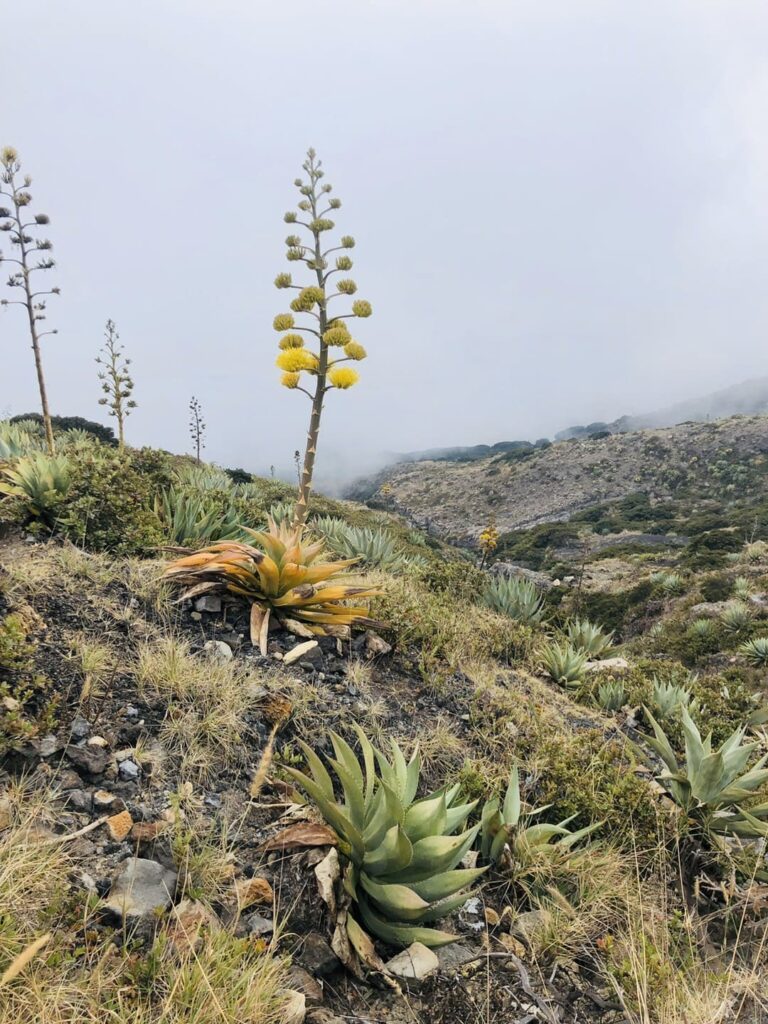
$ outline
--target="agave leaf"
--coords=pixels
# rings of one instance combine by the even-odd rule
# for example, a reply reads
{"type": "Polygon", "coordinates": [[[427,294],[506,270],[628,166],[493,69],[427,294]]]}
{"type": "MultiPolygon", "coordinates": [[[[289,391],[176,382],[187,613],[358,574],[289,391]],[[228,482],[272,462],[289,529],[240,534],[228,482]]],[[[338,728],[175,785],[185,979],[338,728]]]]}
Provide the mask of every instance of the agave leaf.
{"type": "Polygon", "coordinates": [[[424,799],[412,805],[406,810],[404,828],[412,843],[416,842],[428,836],[443,835],[447,817],[444,792],[433,797],[424,799]]]}
{"type": "Polygon", "coordinates": [[[502,816],[505,824],[511,826],[516,826],[519,820],[521,807],[519,777],[518,768],[516,764],[512,769],[504,801],[502,812],[502,816]]]}
{"type": "Polygon", "coordinates": [[[495,798],[485,802],[481,814],[481,827],[482,831],[481,854],[484,859],[489,859],[493,839],[503,824],[503,820],[499,808],[499,800],[495,798]]]}
{"type": "Polygon", "coordinates": [[[502,825],[493,837],[489,848],[488,859],[494,863],[498,863],[505,847],[508,843],[510,839],[510,829],[507,825],[502,825]]]}
{"type": "Polygon", "coordinates": [[[359,901],[360,914],[367,929],[373,934],[384,941],[391,944],[406,947],[415,942],[419,942],[430,948],[436,948],[454,942],[459,937],[449,933],[424,927],[392,924],[386,921],[373,911],[365,898],[361,897],[359,901]]]}
{"type": "Polygon", "coordinates": [[[419,922],[428,923],[439,920],[448,915],[466,903],[474,894],[471,890],[454,895],[434,904],[416,918],[414,920],[419,922]]]}
{"type": "Polygon", "coordinates": [[[413,802],[417,791],[421,769],[421,757],[418,743],[416,743],[410,760],[408,763],[406,771],[406,779],[404,789],[404,803],[406,807],[413,802]]]}
{"type": "Polygon", "coordinates": [[[402,751],[393,737],[390,741],[392,752],[392,764],[397,782],[397,791],[404,804],[408,803],[404,799],[408,781],[408,771],[406,762],[402,751]]]}
{"type": "Polygon", "coordinates": [[[350,746],[341,736],[334,732],[330,732],[330,737],[337,758],[342,762],[360,790],[364,790],[364,783],[363,774],[358,760],[354,752],[350,746]]]}
{"type": "Polygon", "coordinates": [[[431,902],[443,899],[469,886],[479,877],[488,870],[488,865],[478,868],[451,870],[434,875],[420,882],[412,883],[411,888],[426,901],[431,902]]]}
{"type": "Polygon", "coordinates": [[[654,749],[668,767],[669,771],[675,773],[679,772],[679,766],[673,750],[665,733],[659,724],[645,705],[644,712],[651,724],[654,730],[655,738],[647,736],[645,738],[646,742],[654,749]]]}
{"type": "Polygon", "coordinates": [[[320,786],[301,772],[297,770],[286,766],[284,770],[301,785],[315,802],[328,823],[351,848],[353,859],[358,863],[362,861],[365,855],[365,849],[362,836],[354,824],[333,801],[326,798],[320,786]]]}
{"type": "Polygon", "coordinates": [[[695,774],[689,774],[692,793],[699,802],[706,804],[716,799],[722,790],[724,778],[724,763],[722,755],[719,751],[705,756],[699,764],[695,774]]]}
{"type": "Polygon", "coordinates": [[[452,807],[448,807],[446,813],[446,821],[444,829],[444,834],[451,835],[455,830],[463,825],[469,815],[479,802],[478,799],[470,802],[452,807]]]}
{"type": "Polygon", "coordinates": [[[408,886],[396,883],[380,883],[362,871],[360,875],[360,884],[364,890],[387,916],[396,920],[415,920],[423,913],[429,909],[430,904],[419,896],[408,886]]]}
{"type": "Polygon", "coordinates": [[[481,826],[477,825],[458,836],[429,836],[413,844],[413,856],[409,867],[399,876],[398,880],[407,883],[421,881],[433,874],[441,873],[455,868],[472,845],[481,826]]]}
{"type": "Polygon", "coordinates": [[[311,772],[313,778],[316,783],[321,789],[327,800],[334,800],[334,790],[333,783],[330,776],[318,755],[303,740],[299,740],[299,745],[311,772]]]}
{"type": "Polygon", "coordinates": [[[370,812],[376,779],[375,768],[375,755],[373,747],[362,728],[356,723],[353,726],[358,738],[363,756],[365,771],[365,794],[366,814],[370,817],[370,812]]]}
{"type": "Polygon", "coordinates": [[[394,824],[402,826],[405,819],[405,813],[397,794],[382,781],[372,802],[374,812],[364,831],[364,841],[368,849],[376,849],[383,840],[386,833],[394,824]]]}
{"type": "Polygon", "coordinates": [[[365,811],[363,791],[355,779],[342,762],[332,758],[328,758],[329,763],[333,768],[341,782],[345,800],[345,809],[356,829],[362,834],[365,821],[365,811]]]}
{"type": "MultiPolygon", "coordinates": [[[[363,867],[369,875],[378,877],[384,875],[402,871],[410,865],[413,857],[413,847],[401,825],[393,825],[385,834],[384,838],[377,848],[366,852],[363,859],[363,867]]],[[[397,881],[405,881],[401,877],[397,881]]]]}

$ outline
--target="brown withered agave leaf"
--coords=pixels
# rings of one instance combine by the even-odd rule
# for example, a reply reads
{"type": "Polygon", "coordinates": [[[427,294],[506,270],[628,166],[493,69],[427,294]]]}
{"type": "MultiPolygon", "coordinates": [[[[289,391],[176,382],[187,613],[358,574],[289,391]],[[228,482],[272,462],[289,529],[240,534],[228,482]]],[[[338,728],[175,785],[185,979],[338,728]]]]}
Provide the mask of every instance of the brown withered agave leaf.
{"type": "Polygon", "coordinates": [[[307,847],[328,846],[338,846],[338,838],[335,832],[325,824],[312,822],[303,822],[288,827],[268,840],[262,848],[265,852],[279,850],[283,851],[307,847]]]}

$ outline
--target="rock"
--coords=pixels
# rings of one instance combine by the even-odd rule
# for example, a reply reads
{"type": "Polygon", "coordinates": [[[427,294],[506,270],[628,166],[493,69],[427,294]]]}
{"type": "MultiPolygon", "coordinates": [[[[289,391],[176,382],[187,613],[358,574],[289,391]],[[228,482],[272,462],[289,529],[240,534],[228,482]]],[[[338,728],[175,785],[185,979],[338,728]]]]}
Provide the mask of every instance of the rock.
{"type": "Polygon", "coordinates": [[[41,738],[36,745],[37,752],[41,758],[46,758],[51,756],[65,748],[63,743],[56,735],[50,734],[41,738]]]}
{"type": "Polygon", "coordinates": [[[108,763],[108,755],[105,749],[94,747],[68,745],[65,752],[70,761],[80,769],[91,775],[101,775],[105,770],[108,763]]]}
{"type": "Polygon", "coordinates": [[[282,1024],[304,1024],[306,1016],[306,998],[303,992],[292,990],[283,990],[282,995],[285,1000],[283,1005],[280,1019],[282,1024]]]}
{"type": "Polygon", "coordinates": [[[123,810],[118,813],[113,815],[107,819],[106,824],[107,831],[111,839],[116,842],[121,842],[127,838],[133,826],[133,820],[128,810],[123,810]]]}
{"type": "Polygon", "coordinates": [[[119,763],[118,768],[118,776],[124,781],[137,781],[141,774],[141,767],[132,759],[127,759],[119,763]]]}
{"type": "Polygon", "coordinates": [[[317,640],[310,640],[295,646],[284,655],[283,662],[284,666],[289,666],[302,660],[307,658],[311,653],[317,650],[321,657],[323,653],[319,651],[319,646],[317,640]]]}
{"type": "Polygon", "coordinates": [[[119,800],[115,795],[103,789],[99,789],[94,792],[92,797],[94,809],[98,811],[117,810],[116,804],[119,800]]]}
{"type": "Polygon", "coordinates": [[[545,590],[549,590],[555,585],[549,577],[542,573],[509,562],[497,561],[490,566],[489,570],[490,574],[504,576],[510,578],[521,578],[529,581],[533,583],[539,588],[545,590]]]}
{"type": "Polygon", "coordinates": [[[202,620],[202,613],[194,610],[190,612],[190,618],[194,621],[198,621],[198,622],[202,620]]]}
{"type": "Polygon", "coordinates": [[[201,612],[206,612],[212,614],[217,614],[221,612],[222,608],[222,601],[220,596],[211,594],[207,594],[198,598],[195,602],[194,606],[196,611],[201,612]]]}
{"type": "Polygon", "coordinates": [[[365,634],[364,647],[365,654],[370,658],[390,654],[393,647],[377,634],[369,629],[365,634]]]}
{"type": "Polygon", "coordinates": [[[91,727],[89,723],[84,719],[77,716],[72,722],[70,728],[70,736],[75,741],[83,740],[90,735],[91,727]]]}
{"type": "Polygon", "coordinates": [[[274,930],[274,922],[257,913],[255,913],[245,918],[245,924],[249,934],[258,937],[265,937],[272,934],[274,930]]]}
{"type": "Polygon", "coordinates": [[[21,701],[6,695],[0,701],[0,706],[2,706],[4,710],[11,713],[18,711],[21,707],[21,701]]]}
{"type": "Polygon", "coordinates": [[[2,796],[0,799],[0,831],[3,831],[10,826],[12,819],[12,807],[10,799],[8,797],[2,796]]]}
{"type": "Polygon", "coordinates": [[[444,971],[453,971],[457,970],[466,963],[475,959],[477,954],[477,950],[465,945],[458,943],[452,943],[436,950],[436,954],[440,965],[440,969],[444,971]]]}
{"type": "Polygon", "coordinates": [[[87,813],[91,811],[92,807],[92,799],[90,794],[82,789],[74,789],[67,792],[65,796],[67,806],[77,811],[87,813]]]}
{"type": "Polygon", "coordinates": [[[298,965],[291,966],[289,978],[292,988],[303,993],[309,1002],[317,1004],[322,1003],[324,996],[322,984],[307,971],[298,965]]]}
{"type": "Polygon", "coordinates": [[[227,662],[233,659],[233,652],[230,646],[224,642],[219,640],[208,640],[203,647],[203,654],[213,661],[227,662]]]}
{"type": "Polygon", "coordinates": [[[204,931],[212,932],[220,929],[220,922],[214,913],[201,903],[185,898],[176,906],[171,911],[167,933],[170,944],[179,952],[196,951],[202,944],[204,931]]]}
{"type": "Polygon", "coordinates": [[[108,741],[103,737],[98,735],[93,735],[87,741],[87,746],[94,748],[107,748],[109,745],[108,741]]]}
{"type": "Polygon", "coordinates": [[[158,911],[165,910],[171,903],[177,880],[177,873],[152,860],[140,858],[132,858],[123,862],[113,880],[108,898],[104,907],[125,920],[154,918],[158,911]]]}
{"type": "Polygon", "coordinates": [[[625,658],[619,657],[615,657],[597,661],[588,661],[584,667],[587,672],[605,671],[616,672],[621,672],[629,670],[630,666],[629,662],[625,658]]]}
{"type": "Polygon", "coordinates": [[[307,934],[299,959],[302,964],[312,973],[317,976],[324,976],[330,974],[341,965],[339,960],[324,937],[317,932],[311,932],[307,934]]]}
{"type": "Polygon", "coordinates": [[[430,949],[421,943],[415,942],[387,962],[386,966],[390,973],[401,979],[419,981],[423,980],[437,971],[440,965],[437,955],[430,949]]]}

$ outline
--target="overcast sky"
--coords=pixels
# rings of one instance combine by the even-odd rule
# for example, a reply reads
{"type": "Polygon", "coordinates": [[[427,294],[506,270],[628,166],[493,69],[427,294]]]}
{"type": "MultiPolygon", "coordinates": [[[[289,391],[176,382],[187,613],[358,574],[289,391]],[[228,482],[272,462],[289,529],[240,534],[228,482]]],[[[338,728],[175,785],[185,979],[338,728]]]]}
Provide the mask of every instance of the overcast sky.
{"type": "MultiPolygon", "coordinates": [[[[357,388],[328,396],[318,464],[327,477],[380,452],[551,435],[565,425],[639,412],[768,372],[768,6],[761,0],[285,0],[26,0],[5,21],[0,76],[0,144],[15,145],[34,182],[35,209],[49,212],[62,296],[50,304],[50,322],[60,333],[44,343],[53,412],[103,419],[94,364],[106,318],[114,318],[134,365],[138,408],[129,421],[129,441],[188,451],[187,404],[197,394],[207,415],[209,459],[256,470],[289,463],[305,436],[308,400],[279,386],[272,317],[286,306],[272,282],[285,263],[283,213],[295,203],[294,180],[308,145],[316,146],[342,205],[336,225],[356,238],[354,278],[375,309],[356,334],[369,351],[357,388]]],[[[38,408],[34,369],[20,311],[0,312],[0,414],[38,408]]]]}

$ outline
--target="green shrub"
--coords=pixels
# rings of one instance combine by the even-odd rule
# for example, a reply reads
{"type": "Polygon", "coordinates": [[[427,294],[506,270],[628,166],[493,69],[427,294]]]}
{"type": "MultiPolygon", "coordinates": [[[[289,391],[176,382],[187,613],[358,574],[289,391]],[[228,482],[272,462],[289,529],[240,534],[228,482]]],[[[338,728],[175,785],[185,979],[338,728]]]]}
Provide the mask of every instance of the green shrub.
{"type": "Polygon", "coordinates": [[[724,574],[714,574],[707,577],[701,582],[700,587],[701,593],[704,601],[712,603],[720,602],[728,599],[732,595],[733,585],[730,575],[724,574]]]}
{"type": "MultiPolygon", "coordinates": [[[[58,434],[72,430],[76,430],[88,432],[98,441],[109,446],[117,446],[117,441],[112,428],[79,416],[52,416],[51,421],[54,432],[58,434]]],[[[36,412],[31,412],[12,417],[10,423],[33,423],[42,428],[43,420],[41,414],[36,412]]]]}
{"type": "Polygon", "coordinates": [[[51,682],[45,676],[37,672],[35,666],[35,645],[30,636],[31,628],[29,618],[21,612],[12,612],[0,620],[0,756],[18,745],[49,729],[56,704],[47,697],[51,682]]]}
{"type": "Polygon", "coordinates": [[[612,592],[582,592],[579,596],[579,611],[593,621],[601,622],[604,628],[615,633],[622,633],[634,614],[640,614],[646,610],[649,600],[653,595],[653,585],[648,579],[628,589],[612,592]]]}
{"type": "Polygon", "coordinates": [[[100,451],[85,451],[72,458],[72,485],[60,517],[60,525],[64,533],[74,541],[91,550],[123,555],[147,555],[153,553],[165,540],[161,523],[153,508],[159,480],[170,482],[166,461],[157,453],[147,450],[139,451],[104,449],[100,451]]]}
{"type": "Polygon", "coordinates": [[[488,578],[486,573],[465,559],[432,560],[417,569],[417,578],[430,592],[437,594],[450,593],[458,603],[474,603],[479,600],[488,578]]]}

